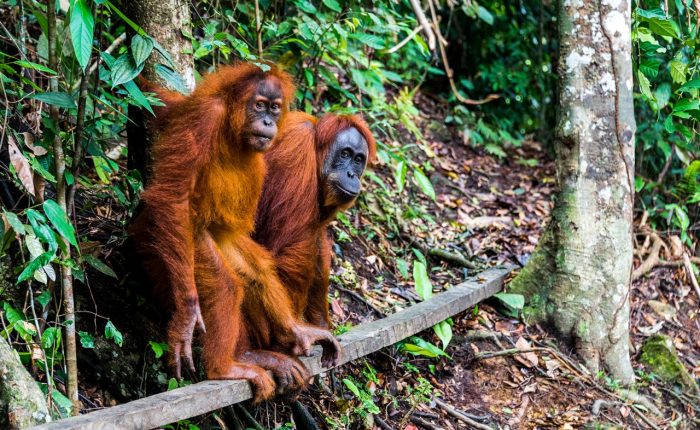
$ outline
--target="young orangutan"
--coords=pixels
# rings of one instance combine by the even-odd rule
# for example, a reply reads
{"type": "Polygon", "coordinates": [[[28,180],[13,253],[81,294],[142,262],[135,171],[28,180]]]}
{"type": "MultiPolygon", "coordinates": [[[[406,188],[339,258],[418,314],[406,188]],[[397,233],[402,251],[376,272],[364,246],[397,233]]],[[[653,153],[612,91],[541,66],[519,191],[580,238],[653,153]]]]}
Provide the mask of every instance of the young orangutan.
{"type": "Polygon", "coordinates": [[[302,322],[294,314],[290,297],[278,279],[273,257],[250,237],[266,170],[263,152],[269,148],[277,132],[277,125],[287,114],[294,91],[290,78],[275,66],[241,63],[220,69],[204,78],[191,95],[186,97],[161,89],[153,88],[168,104],[157,112],[160,131],[158,140],[154,146],[154,177],[142,196],[143,208],[131,229],[137,249],[159,292],[170,299],[173,309],[168,326],[168,340],[171,364],[177,377],[181,377],[180,359],[183,354],[190,369],[194,370],[191,345],[195,325],[203,332],[203,355],[207,376],[211,379],[248,379],[255,385],[257,401],[274,394],[274,383],[260,366],[272,371],[282,389],[297,390],[308,378],[308,372],[298,359],[274,352],[251,349],[251,345],[275,345],[281,350],[308,355],[316,342],[323,345],[325,363],[332,366],[339,358],[340,346],[330,332],[302,322]]]}
{"type": "Polygon", "coordinates": [[[297,316],[318,327],[331,328],[327,302],[332,241],[327,227],[339,211],[346,209],[353,204],[361,189],[360,181],[367,163],[375,158],[376,144],[365,122],[357,116],[326,114],[319,120],[305,113],[293,112],[287,115],[278,134],[277,145],[264,155],[269,169],[256,217],[255,240],[270,250],[274,256],[281,281],[289,291],[297,316]]]}

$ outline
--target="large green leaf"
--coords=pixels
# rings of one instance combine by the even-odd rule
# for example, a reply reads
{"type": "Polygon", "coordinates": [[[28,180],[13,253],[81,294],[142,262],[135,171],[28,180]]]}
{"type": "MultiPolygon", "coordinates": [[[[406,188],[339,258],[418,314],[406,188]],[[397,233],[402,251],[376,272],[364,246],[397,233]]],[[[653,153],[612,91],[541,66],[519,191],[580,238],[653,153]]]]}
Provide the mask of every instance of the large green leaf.
{"type": "Polygon", "coordinates": [[[44,212],[51,223],[56,229],[61,236],[65,238],[68,242],[74,246],[77,246],[77,242],[75,234],[75,231],[66,214],[56,202],[48,198],[43,204],[44,212]]]}
{"type": "Polygon", "coordinates": [[[679,60],[675,59],[668,64],[669,70],[674,83],[683,84],[686,82],[686,77],[687,65],[679,60]]]}
{"type": "Polygon", "coordinates": [[[76,58],[84,72],[88,65],[92,48],[94,25],[94,21],[91,9],[84,0],[71,0],[70,11],[70,29],[71,39],[76,58]]]}
{"type": "Polygon", "coordinates": [[[50,262],[53,257],[54,253],[52,252],[45,252],[34,259],[25,267],[18,277],[17,283],[23,282],[33,276],[36,271],[45,266],[50,262]]]}
{"type": "Polygon", "coordinates": [[[648,20],[650,30],[654,33],[661,36],[667,36],[677,38],[679,38],[679,30],[677,25],[673,21],[666,19],[652,18],[648,20]]]}
{"type": "Polygon", "coordinates": [[[430,180],[423,172],[420,168],[415,168],[413,172],[414,173],[414,177],[420,189],[429,197],[433,200],[437,198],[434,189],[430,180]]]}
{"type": "Polygon", "coordinates": [[[338,13],[342,11],[341,7],[338,1],[336,0],[323,0],[323,4],[327,7],[335,12],[339,12],[338,13]]]}
{"type": "Polygon", "coordinates": [[[143,68],[144,64],[138,65],[135,63],[134,59],[130,53],[125,53],[120,56],[113,64],[111,67],[112,86],[115,87],[121,84],[132,81],[140,73],[143,68]]]}
{"type": "Polygon", "coordinates": [[[452,327],[448,321],[442,321],[433,327],[434,331],[442,343],[442,350],[445,350],[449,344],[453,336],[452,327]]]}
{"type": "Polygon", "coordinates": [[[433,289],[432,284],[428,276],[427,271],[427,266],[423,262],[419,261],[414,261],[413,269],[413,273],[415,288],[418,296],[425,300],[429,299],[432,295],[433,289]]]}
{"type": "Polygon", "coordinates": [[[132,55],[136,65],[142,65],[147,59],[150,55],[154,47],[153,40],[149,37],[143,37],[137,34],[133,36],[131,43],[131,49],[132,55]]]}
{"type": "Polygon", "coordinates": [[[111,321],[110,319],[105,326],[105,337],[108,339],[112,339],[117,345],[121,347],[123,343],[123,336],[122,334],[111,321]]]}
{"type": "Polygon", "coordinates": [[[46,92],[42,93],[36,93],[30,97],[45,103],[63,108],[72,109],[77,109],[77,106],[73,98],[69,94],[62,92],[46,92]]]}
{"type": "Polygon", "coordinates": [[[688,81],[677,90],[679,92],[686,92],[694,90],[700,89],[700,79],[693,79],[689,81],[688,81]]]}
{"type": "Polygon", "coordinates": [[[402,160],[397,163],[394,173],[394,178],[396,183],[397,189],[399,193],[403,190],[406,176],[408,168],[406,160],[402,160]]]}
{"type": "Polygon", "coordinates": [[[106,275],[116,279],[118,278],[116,274],[108,265],[96,258],[91,255],[87,254],[83,256],[83,257],[86,262],[91,266],[100,272],[106,275]]]}

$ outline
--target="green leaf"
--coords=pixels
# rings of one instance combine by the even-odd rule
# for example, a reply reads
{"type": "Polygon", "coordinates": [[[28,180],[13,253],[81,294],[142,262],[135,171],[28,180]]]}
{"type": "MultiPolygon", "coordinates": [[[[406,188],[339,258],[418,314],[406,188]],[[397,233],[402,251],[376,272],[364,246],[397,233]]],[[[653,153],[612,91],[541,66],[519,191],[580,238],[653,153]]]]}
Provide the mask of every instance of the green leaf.
{"type": "Polygon", "coordinates": [[[19,220],[18,216],[14,213],[6,211],[3,211],[3,213],[8,222],[17,235],[22,236],[27,233],[23,223],[19,220]]]}
{"type": "Polygon", "coordinates": [[[434,189],[430,180],[423,172],[420,168],[415,168],[413,171],[414,177],[420,189],[429,197],[433,200],[437,199],[434,189]]]}
{"type": "Polygon", "coordinates": [[[51,300],[51,294],[49,290],[46,290],[37,296],[36,295],[36,300],[42,307],[42,309],[45,309],[50,302],[51,300]]]}
{"type": "Polygon", "coordinates": [[[83,256],[84,261],[86,262],[95,269],[102,273],[115,279],[118,279],[118,277],[114,271],[106,264],[100,260],[91,255],[87,254],[83,256]]]}
{"type": "Polygon", "coordinates": [[[46,224],[46,218],[40,213],[33,209],[28,209],[26,214],[31,226],[32,230],[36,236],[49,245],[50,250],[55,251],[58,247],[55,234],[46,224]]]}
{"type": "Polygon", "coordinates": [[[94,344],[94,338],[87,332],[83,331],[79,331],[78,333],[80,338],[80,342],[82,347],[88,349],[93,349],[95,345],[94,344]]]}
{"type": "Polygon", "coordinates": [[[502,306],[502,309],[500,309],[505,315],[510,317],[517,318],[520,312],[524,307],[525,301],[524,296],[520,294],[502,293],[498,293],[493,296],[502,306]]]}
{"type": "Polygon", "coordinates": [[[183,94],[189,94],[189,89],[188,89],[184,79],[180,74],[171,68],[167,66],[158,63],[155,67],[156,73],[163,79],[164,79],[168,87],[179,92],[183,94]]]}
{"type": "Polygon", "coordinates": [[[340,13],[342,10],[340,4],[335,0],[323,0],[323,4],[327,7],[335,12],[340,13]]]}
{"type": "Polygon", "coordinates": [[[399,271],[399,272],[404,279],[408,279],[409,275],[408,268],[408,264],[405,260],[401,258],[397,258],[396,262],[396,266],[399,271]]]}
{"type": "Polygon", "coordinates": [[[700,109],[700,100],[692,99],[682,99],[674,104],[673,112],[680,112],[684,111],[700,109]]]}
{"type": "Polygon", "coordinates": [[[355,396],[359,398],[360,396],[360,391],[358,387],[349,379],[344,377],[343,382],[346,386],[355,396]]]}
{"type": "Polygon", "coordinates": [[[683,84],[686,82],[686,75],[687,65],[679,60],[672,60],[668,65],[670,73],[674,83],[683,84]]]}
{"type": "Polygon", "coordinates": [[[59,348],[61,341],[61,333],[60,328],[56,327],[49,327],[44,330],[41,338],[41,342],[43,349],[48,350],[54,348],[59,348]]]}
{"type": "Polygon", "coordinates": [[[51,396],[54,403],[57,406],[62,417],[67,417],[71,416],[71,413],[73,406],[72,402],[64,395],[57,389],[53,389],[51,392],[51,396]]]}
{"type": "Polygon", "coordinates": [[[639,69],[637,72],[638,81],[640,89],[641,94],[648,100],[655,100],[651,92],[649,80],[646,75],[642,73],[639,69]]]}
{"type": "Polygon", "coordinates": [[[19,276],[18,275],[17,283],[23,282],[33,276],[34,272],[35,272],[49,263],[53,257],[54,253],[52,252],[46,252],[31,260],[26,266],[19,276]]]}
{"type": "Polygon", "coordinates": [[[86,4],[85,0],[71,0],[70,13],[70,31],[71,39],[75,55],[83,71],[85,71],[90,60],[93,39],[94,23],[93,15],[90,7],[86,4]]]}
{"type": "Polygon", "coordinates": [[[20,60],[21,61],[16,61],[15,64],[25,68],[33,69],[38,71],[47,73],[52,75],[56,75],[58,73],[53,70],[43,65],[28,61],[20,60]]]}
{"type": "Polygon", "coordinates": [[[442,350],[438,347],[433,344],[422,339],[417,337],[414,337],[410,340],[414,343],[404,343],[401,348],[403,350],[413,355],[424,356],[430,358],[435,358],[443,356],[449,358],[449,355],[442,350]]]}
{"type": "Polygon", "coordinates": [[[432,295],[433,287],[427,273],[427,266],[423,262],[419,261],[414,261],[413,270],[413,275],[415,286],[416,291],[419,297],[425,300],[429,299],[432,295]]]}
{"type": "Polygon", "coordinates": [[[666,36],[675,38],[679,39],[679,30],[677,25],[672,20],[656,18],[652,18],[648,20],[650,30],[654,33],[661,36],[666,36]]]}
{"type": "Polygon", "coordinates": [[[77,246],[77,242],[74,229],[66,214],[56,202],[48,198],[43,204],[44,212],[51,223],[55,227],[59,234],[65,238],[68,242],[74,246],[77,246]]]}
{"type": "Polygon", "coordinates": [[[354,33],[349,36],[354,39],[355,39],[368,46],[375,49],[384,49],[386,46],[384,42],[383,38],[379,37],[380,36],[364,33],[354,33]]]}
{"type": "Polygon", "coordinates": [[[494,21],[494,18],[492,14],[488,10],[481,6],[478,6],[477,10],[477,14],[479,18],[485,22],[490,25],[493,25],[494,21]]]}
{"type": "Polygon", "coordinates": [[[30,97],[39,101],[62,108],[71,109],[77,109],[77,106],[74,100],[69,94],[62,92],[46,92],[34,94],[30,97]]]}
{"type": "Polygon", "coordinates": [[[683,85],[676,91],[680,92],[686,92],[694,90],[700,89],[700,79],[694,79],[687,82],[683,85]]]}
{"type": "Polygon", "coordinates": [[[149,37],[143,37],[137,34],[133,36],[131,43],[131,49],[132,55],[136,65],[143,65],[150,55],[154,47],[153,40],[149,37]]]}
{"type": "Polygon", "coordinates": [[[406,176],[408,170],[408,166],[405,159],[398,162],[395,169],[394,174],[394,178],[397,186],[397,190],[400,194],[404,188],[406,176]]]}
{"type": "Polygon", "coordinates": [[[113,339],[114,343],[121,347],[123,343],[123,336],[121,332],[115,327],[110,319],[105,326],[105,337],[108,339],[113,339]]]}
{"type": "Polygon", "coordinates": [[[433,327],[435,333],[442,342],[442,350],[444,351],[449,344],[453,336],[452,327],[448,321],[442,321],[433,327]]]}
{"type": "Polygon", "coordinates": [[[140,73],[143,68],[144,64],[138,65],[136,64],[131,54],[127,52],[127,53],[121,55],[114,63],[111,67],[112,88],[113,88],[121,84],[132,81],[140,73]]]}
{"type": "Polygon", "coordinates": [[[164,352],[168,351],[168,347],[166,343],[160,343],[152,341],[149,341],[149,344],[155,355],[155,358],[158,359],[163,356],[164,352]]]}

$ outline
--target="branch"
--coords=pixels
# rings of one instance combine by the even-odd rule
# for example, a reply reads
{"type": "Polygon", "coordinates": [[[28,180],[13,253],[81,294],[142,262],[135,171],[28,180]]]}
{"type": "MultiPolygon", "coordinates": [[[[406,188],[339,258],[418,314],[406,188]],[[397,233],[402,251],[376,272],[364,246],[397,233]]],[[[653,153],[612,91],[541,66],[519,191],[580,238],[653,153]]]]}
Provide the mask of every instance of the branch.
{"type": "Polygon", "coordinates": [[[434,51],[436,46],[435,35],[432,30],[428,20],[423,10],[419,0],[409,0],[412,6],[417,19],[420,25],[420,28],[424,31],[427,38],[428,46],[431,51],[434,51]]]}
{"type": "Polygon", "coordinates": [[[700,286],[696,277],[695,276],[691,263],[691,259],[687,253],[683,253],[683,260],[684,266],[688,274],[691,284],[700,300],[700,286]]]}

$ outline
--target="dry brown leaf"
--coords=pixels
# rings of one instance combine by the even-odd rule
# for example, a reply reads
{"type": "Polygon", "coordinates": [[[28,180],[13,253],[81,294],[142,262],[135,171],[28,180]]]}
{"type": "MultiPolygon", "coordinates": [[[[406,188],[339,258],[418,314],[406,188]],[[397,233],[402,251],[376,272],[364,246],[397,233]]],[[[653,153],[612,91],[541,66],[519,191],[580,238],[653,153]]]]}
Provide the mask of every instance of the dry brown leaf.
{"type": "Polygon", "coordinates": [[[8,133],[8,145],[10,160],[22,184],[29,193],[33,196],[35,196],[35,190],[32,170],[28,161],[19,149],[12,135],[8,133]]]}
{"type": "Polygon", "coordinates": [[[47,149],[41,146],[34,145],[34,138],[32,134],[28,132],[22,133],[24,140],[25,145],[37,156],[47,155],[47,149]]]}
{"type": "MultiPolygon", "coordinates": [[[[529,352],[520,354],[516,358],[516,360],[519,356],[523,358],[522,360],[517,360],[519,361],[528,367],[532,367],[538,365],[538,359],[537,355],[533,352],[529,352]]],[[[519,337],[515,345],[518,349],[522,351],[526,350],[531,349],[529,342],[522,337],[519,337]]]]}

